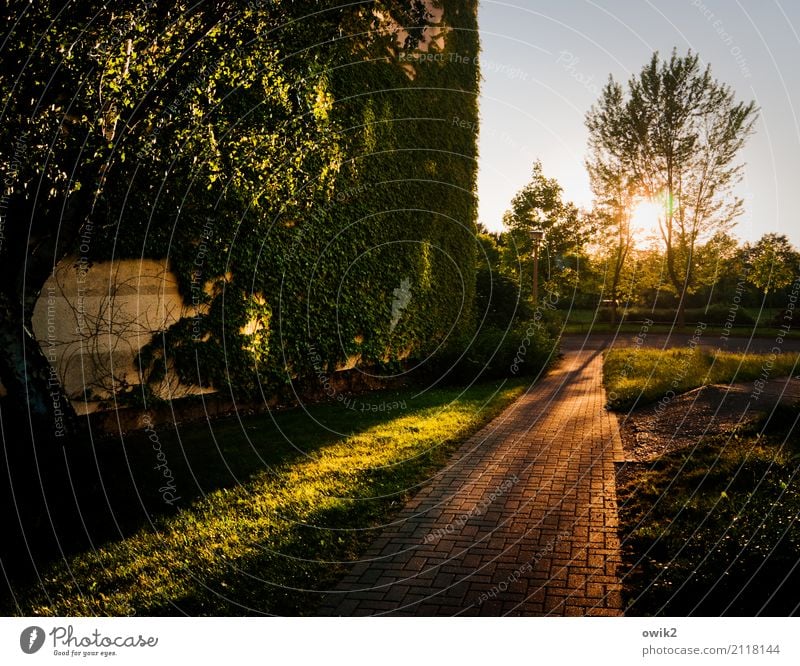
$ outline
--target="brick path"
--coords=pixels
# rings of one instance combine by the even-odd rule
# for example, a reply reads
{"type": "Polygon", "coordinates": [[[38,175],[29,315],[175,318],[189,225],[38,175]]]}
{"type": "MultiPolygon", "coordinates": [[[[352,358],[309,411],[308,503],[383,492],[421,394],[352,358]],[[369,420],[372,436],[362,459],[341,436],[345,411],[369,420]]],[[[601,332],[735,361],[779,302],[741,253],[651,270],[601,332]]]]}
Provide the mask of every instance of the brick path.
{"type": "Polygon", "coordinates": [[[461,446],[447,467],[410,501],[392,524],[386,527],[361,560],[353,564],[335,592],[329,592],[319,613],[326,615],[621,615],[620,586],[616,573],[619,562],[614,462],[624,460],[616,419],[603,409],[605,398],[601,383],[602,356],[599,350],[568,351],[561,363],[529,392],[461,446]]]}

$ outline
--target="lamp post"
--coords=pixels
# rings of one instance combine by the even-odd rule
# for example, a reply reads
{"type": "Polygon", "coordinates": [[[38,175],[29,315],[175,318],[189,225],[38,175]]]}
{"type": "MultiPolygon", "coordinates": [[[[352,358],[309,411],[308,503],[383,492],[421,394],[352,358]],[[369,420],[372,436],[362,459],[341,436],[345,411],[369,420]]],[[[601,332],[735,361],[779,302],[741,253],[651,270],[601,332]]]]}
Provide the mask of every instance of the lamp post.
{"type": "Polygon", "coordinates": [[[538,252],[539,244],[544,236],[544,232],[540,230],[534,230],[530,230],[530,234],[533,246],[533,257],[534,261],[533,278],[533,294],[534,308],[538,302],[538,252]]]}

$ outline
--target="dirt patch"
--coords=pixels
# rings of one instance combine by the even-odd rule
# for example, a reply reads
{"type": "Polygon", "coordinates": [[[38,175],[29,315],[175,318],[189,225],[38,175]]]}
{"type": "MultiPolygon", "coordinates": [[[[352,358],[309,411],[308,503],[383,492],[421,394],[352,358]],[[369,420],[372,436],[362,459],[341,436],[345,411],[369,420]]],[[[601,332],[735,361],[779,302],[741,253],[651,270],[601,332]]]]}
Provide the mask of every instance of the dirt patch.
{"type": "Polygon", "coordinates": [[[750,422],[771,409],[777,401],[795,401],[797,392],[796,380],[783,380],[783,390],[766,392],[765,399],[754,400],[752,396],[752,384],[716,385],[705,386],[667,400],[623,414],[618,415],[626,462],[649,462],[665,454],[682,448],[694,446],[704,437],[730,431],[740,425],[750,422]]]}

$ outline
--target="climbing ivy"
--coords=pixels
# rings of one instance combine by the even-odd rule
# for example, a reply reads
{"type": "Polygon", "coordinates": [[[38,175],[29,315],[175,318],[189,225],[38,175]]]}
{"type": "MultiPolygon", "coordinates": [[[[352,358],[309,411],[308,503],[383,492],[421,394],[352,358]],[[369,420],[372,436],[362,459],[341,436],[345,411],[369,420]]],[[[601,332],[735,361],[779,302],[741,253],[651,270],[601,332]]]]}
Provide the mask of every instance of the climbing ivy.
{"type": "Polygon", "coordinates": [[[192,21],[191,13],[174,21],[167,37],[136,31],[132,47],[137,65],[119,53],[108,67],[128,67],[123,77],[130,102],[180,71],[181,88],[171,83],[168,96],[138,129],[118,137],[112,169],[114,184],[103,191],[104,223],[92,250],[96,258],[146,256],[163,258],[177,277],[183,298],[194,310],[143,348],[138,359],[145,385],[173,369],[183,381],[247,396],[350,363],[370,366],[426,355],[443,341],[474,329],[477,93],[478,87],[476,1],[366,3],[343,9],[333,2],[255,3],[212,28],[194,45],[183,44],[181,21],[192,21]]]}

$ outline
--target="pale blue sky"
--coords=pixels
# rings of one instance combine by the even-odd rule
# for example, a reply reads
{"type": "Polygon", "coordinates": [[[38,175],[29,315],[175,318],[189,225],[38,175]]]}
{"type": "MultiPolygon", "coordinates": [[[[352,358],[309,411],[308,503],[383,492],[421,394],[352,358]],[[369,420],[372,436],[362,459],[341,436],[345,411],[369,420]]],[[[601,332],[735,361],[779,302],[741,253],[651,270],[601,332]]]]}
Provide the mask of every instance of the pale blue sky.
{"type": "Polygon", "coordinates": [[[793,0],[522,0],[515,2],[480,0],[480,15],[482,84],[479,189],[480,205],[479,220],[496,230],[513,194],[528,181],[532,160],[541,158],[546,174],[557,178],[564,188],[566,198],[584,207],[592,202],[583,164],[586,148],[585,114],[597,97],[610,72],[623,82],[640,70],[655,49],[666,55],[675,47],[683,54],[690,47],[712,66],[713,75],[732,86],[741,100],[755,99],[762,111],[755,133],[741,157],[747,164],[740,192],[747,203],[734,233],[743,240],[753,240],[767,232],[785,233],[800,248],[800,214],[796,207],[800,185],[800,2],[793,0]]]}

